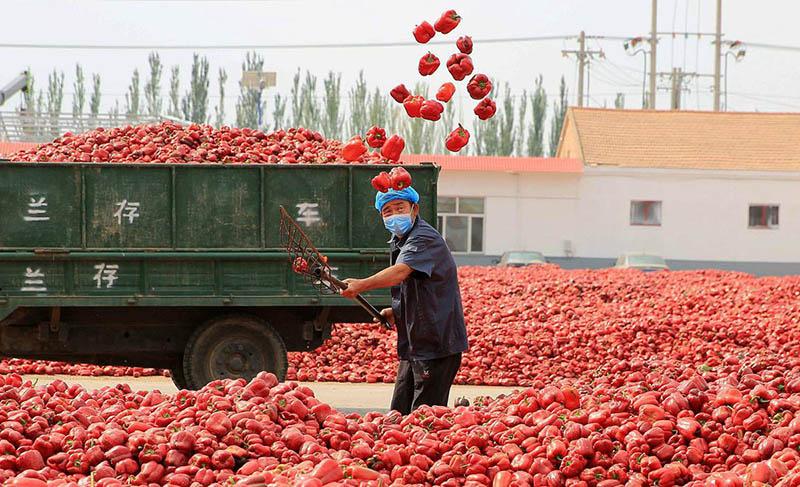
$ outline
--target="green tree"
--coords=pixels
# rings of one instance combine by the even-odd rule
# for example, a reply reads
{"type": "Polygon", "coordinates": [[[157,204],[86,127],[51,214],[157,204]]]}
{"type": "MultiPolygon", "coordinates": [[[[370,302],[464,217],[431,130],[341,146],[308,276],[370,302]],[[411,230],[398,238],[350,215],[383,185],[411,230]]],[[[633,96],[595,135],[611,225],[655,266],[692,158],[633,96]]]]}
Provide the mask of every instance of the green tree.
{"type": "Polygon", "coordinates": [[[27,137],[31,137],[32,138],[38,135],[38,130],[34,123],[38,118],[40,112],[37,108],[36,97],[35,80],[32,74],[30,76],[27,90],[23,93],[23,101],[24,111],[27,116],[23,126],[23,131],[27,137]]]}
{"type": "Polygon", "coordinates": [[[368,128],[369,119],[368,108],[368,90],[366,81],[362,69],[359,74],[355,84],[350,90],[349,110],[350,116],[348,125],[350,134],[364,134],[368,128]]]}
{"type": "Polygon", "coordinates": [[[545,152],[544,143],[544,130],[547,107],[547,96],[543,86],[543,78],[540,74],[536,81],[533,95],[531,96],[532,114],[532,122],[530,126],[527,144],[527,155],[531,157],[543,157],[545,152]]]}
{"type": "Polygon", "coordinates": [[[98,116],[99,116],[102,92],[101,94],[101,79],[99,74],[92,74],[92,92],[90,96],[89,107],[93,126],[94,125],[98,116]]]}
{"type": "MultiPolygon", "coordinates": [[[[236,105],[236,125],[239,127],[259,128],[259,112],[263,113],[267,104],[261,102],[261,88],[247,87],[240,83],[240,91],[236,105]]],[[[246,58],[242,65],[243,72],[250,71],[262,72],[264,61],[263,57],[255,52],[246,53],[246,58]]]]}
{"type": "Polygon", "coordinates": [[[301,88],[301,73],[299,67],[293,78],[291,93],[292,121],[292,125],[295,127],[301,127],[303,122],[301,88]]]}
{"type": "Polygon", "coordinates": [[[341,74],[335,74],[331,71],[328,76],[324,81],[324,87],[325,91],[324,98],[325,112],[322,121],[322,130],[326,137],[338,140],[342,140],[342,129],[343,117],[341,113],[341,74]]]}
{"type": "Polygon", "coordinates": [[[128,92],[125,97],[126,99],[126,115],[129,120],[136,120],[140,113],[140,76],[137,68],[135,69],[132,78],[131,83],[128,88],[128,92]]]}
{"type": "Polygon", "coordinates": [[[446,138],[452,130],[457,129],[456,116],[456,107],[455,105],[456,99],[452,98],[449,102],[445,103],[445,108],[442,114],[441,124],[435,136],[435,141],[434,154],[445,154],[449,153],[444,144],[446,138]]]}
{"type": "Polygon", "coordinates": [[[197,123],[206,123],[208,119],[208,105],[209,73],[210,66],[206,57],[202,57],[198,54],[194,52],[189,91],[184,96],[182,100],[182,111],[185,119],[197,123]]]}
{"type": "Polygon", "coordinates": [[[514,126],[515,113],[514,112],[514,101],[511,93],[510,86],[506,84],[503,102],[503,109],[502,114],[498,113],[494,116],[500,116],[499,126],[497,155],[504,156],[508,156],[512,155],[514,148],[514,144],[516,136],[516,129],[514,126]]]}
{"type": "Polygon", "coordinates": [[[218,127],[225,125],[225,112],[224,108],[225,88],[225,84],[227,81],[227,74],[224,68],[220,68],[218,76],[219,92],[219,102],[215,110],[215,125],[218,127]]]}
{"type": "Polygon", "coordinates": [[[515,142],[515,155],[519,157],[524,156],[526,133],[526,128],[528,124],[527,118],[527,112],[528,98],[527,91],[523,89],[518,109],[518,117],[519,125],[517,131],[517,139],[515,142]]]}
{"type": "Polygon", "coordinates": [[[559,97],[556,104],[554,106],[554,112],[551,124],[550,142],[549,151],[550,157],[555,157],[560,139],[560,135],[566,115],[566,113],[568,106],[568,92],[563,74],[562,74],[559,91],[559,97]]]}
{"type": "Polygon", "coordinates": [[[286,112],[287,102],[286,98],[282,97],[280,93],[276,93],[274,96],[274,106],[273,115],[274,121],[273,130],[277,131],[278,130],[284,128],[286,112]]]}
{"type": "MultiPolygon", "coordinates": [[[[372,126],[377,126],[385,129],[391,132],[391,128],[388,126],[391,122],[390,105],[395,102],[387,96],[382,94],[380,89],[376,87],[374,91],[368,98],[368,110],[366,126],[361,130],[364,132],[372,126]]],[[[387,136],[391,135],[387,133],[387,136]]]]}
{"type": "Polygon", "coordinates": [[[76,64],[76,78],[73,85],[73,95],[72,112],[73,118],[77,120],[83,114],[86,100],[86,89],[84,76],[82,68],[80,64],[76,64]]]}
{"type": "Polygon", "coordinates": [[[58,119],[62,110],[63,97],[64,93],[64,72],[58,73],[54,70],[49,77],[48,81],[47,102],[47,111],[49,115],[51,123],[50,136],[55,137],[59,136],[58,119]]]}
{"type": "Polygon", "coordinates": [[[617,93],[616,96],[614,104],[615,105],[615,109],[624,109],[625,105],[625,97],[623,93],[617,93]]]}
{"type": "MultiPolygon", "coordinates": [[[[412,154],[432,154],[436,145],[436,135],[438,122],[434,122],[420,118],[414,118],[406,117],[403,125],[403,133],[405,137],[406,146],[405,153],[412,154]]],[[[427,99],[429,90],[427,84],[419,83],[414,86],[414,93],[422,96],[427,99]]]]}
{"type": "Polygon", "coordinates": [[[109,113],[110,116],[114,122],[118,122],[120,118],[120,107],[119,100],[115,100],[115,104],[111,111],[109,113]]]}
{"type": "Polygon", "coordinates": [[[179,78],[180,70],[179,66],[177,64],[171,68],[170,82],[169,97],[170,102],[169,105],[168,115],[175,118],[181,118],[180,98],[180,94],[179,90],[180,86],[180,82],[179,78]]]}
{"type": "Polygon", "coordinates": [[[307,71],[305,79],[302,85],[301,94],[301,104],[302,122],[300,126],[310,130],[319,131],[321,127],[321,109],[317,95],[317,77],[307,71]]]}
{"type": "Polygon", "coordinates": [[[163,103],[161,95],[161,87],[162,65],[159,54],[156,51],[149,54],[148,60],[150,71],[150,76],[144,88],[144,94],[147,107],[147,113],[151,116],[156,117],[161,115],[163,103]]]}
{"type": "MultiPolygon", "coordinates": [[[[500,150],[501,132],[500,121],[501,115],[497,113],[491,118],[484,121],[477,120],[474,127],[475,142],[474,149],[477,155],[498,155],[500,150]]],[[[500,91],[502,85],[498,82],[494,82],[492,91],[488,96],[495,98],[494,94],[500,91]]]]}

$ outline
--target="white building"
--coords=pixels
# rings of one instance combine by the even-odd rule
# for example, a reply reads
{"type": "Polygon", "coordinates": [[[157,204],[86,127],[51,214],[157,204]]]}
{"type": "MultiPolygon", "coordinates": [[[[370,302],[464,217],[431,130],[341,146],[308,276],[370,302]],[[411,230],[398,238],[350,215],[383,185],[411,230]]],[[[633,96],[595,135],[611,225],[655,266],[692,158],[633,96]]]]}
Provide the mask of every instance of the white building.
{"type": "Polygon", "coordinates": [[[800,114],[620,110],[569,108],[556,159],[461,157],[431,158],[444,167],[439,182],[441,228],[461,263],[489,263],[505,250],[538,250],[563,267],[610,267],[621,252],[644,251],[663,255],[672,268],[727,268],[762,274],[800,273],[800,114]]]}

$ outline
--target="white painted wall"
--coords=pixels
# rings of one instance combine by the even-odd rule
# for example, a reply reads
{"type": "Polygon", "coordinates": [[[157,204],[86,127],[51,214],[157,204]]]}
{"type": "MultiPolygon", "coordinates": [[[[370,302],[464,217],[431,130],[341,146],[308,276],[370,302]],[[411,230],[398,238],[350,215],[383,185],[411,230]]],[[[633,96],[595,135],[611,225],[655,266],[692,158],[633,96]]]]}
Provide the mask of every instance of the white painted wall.
{"type": "Polygon", "coordinates": [[[608,168],[587,168],[580,179],[578,220],[580,224],[576,239],[576,254],[585,257],[612,257],[629,250],[656,251],[667,259],[766,262],[800,262],[800,174],[767,172],[608,168]],[[662,223],[660,227],[630,226],[630,200],[662,200],[662,223]],[[779,229],[748,229],[748,209],[750,204],[779,204],[779,229]]]}
{"type": "Polygon", "coordinates": [[[624,251],[649,251],[661,254],[667,259],[766,262],[800,262],[800,174],[767,172],[605,168],[586,167],[582,175],[456,171],[443,170],[439,182],[439,194],[443,196],[472,196],[485,198],[485,253],[493,256],[512,249],[538,250],[550,256],[564,256],[564,241],[571,241],[575,257],[614,258],[624,251]],[[662,200],[662,225],[658,227],[630,226],[630,200],[662,200]],[[752,204],[778,204],[781,208],[779,229],[748,229],[748,205],[752,204]]]}
{"type": "Polygon", "coordinates": [[[577,207],[577,193],[579,185],[579,175],[461,171],[443,171],[440,176],[438,194],[442,196],[485,197],[485,224],[484,245],[486,254],[498,255],[507,250],[538,250],[548,255],[563,255],[563,241],[572,235],[577,207]]]}

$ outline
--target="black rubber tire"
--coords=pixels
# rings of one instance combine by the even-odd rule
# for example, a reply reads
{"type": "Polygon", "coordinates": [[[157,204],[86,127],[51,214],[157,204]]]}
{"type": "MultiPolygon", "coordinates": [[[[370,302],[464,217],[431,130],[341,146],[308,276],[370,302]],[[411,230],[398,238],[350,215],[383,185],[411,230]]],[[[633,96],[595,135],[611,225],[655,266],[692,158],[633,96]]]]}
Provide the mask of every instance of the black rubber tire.
{"type": "Polygon", "coordinates": [[[214,380],[244,378],[248,381],[260,372],[265,371],[275,374],[281,382],[285,380],[288,364],[287,351],[282,338],[268,323],[255,316],[243,314],[228,314],[211,319],[193,332],[188,341],[184,352],[183,363],[184,378],[189,389],[199,389],[214,380]]]}
{"type": "Polygon", "coordinates": [[[186,381],[182,363],[182,361],[177,364],[169,369],[171,378],[173,383],[178,390],[190,389],[186,381]]]}

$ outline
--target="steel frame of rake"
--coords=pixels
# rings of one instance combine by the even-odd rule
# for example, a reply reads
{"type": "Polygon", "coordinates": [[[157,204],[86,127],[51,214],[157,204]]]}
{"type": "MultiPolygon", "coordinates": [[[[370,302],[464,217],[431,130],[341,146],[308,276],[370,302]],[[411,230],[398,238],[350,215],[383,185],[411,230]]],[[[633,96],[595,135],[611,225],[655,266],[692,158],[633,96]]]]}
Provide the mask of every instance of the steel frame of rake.
{"type": "Polygon", "coordinates": [[[291,259],[290,263],[295,271],[303,276],[304,280],[322,294],[338,294],[340,288],[325,277],[330,276],[331,270],[325,259],[318,251],[304,232],[291,217],[282,205],[281,208],[281,242],[291,259]],[[295,261],[302,258],[306,265],[303,271],[299,273],[295,261]]]}

